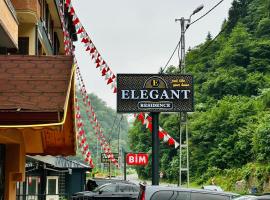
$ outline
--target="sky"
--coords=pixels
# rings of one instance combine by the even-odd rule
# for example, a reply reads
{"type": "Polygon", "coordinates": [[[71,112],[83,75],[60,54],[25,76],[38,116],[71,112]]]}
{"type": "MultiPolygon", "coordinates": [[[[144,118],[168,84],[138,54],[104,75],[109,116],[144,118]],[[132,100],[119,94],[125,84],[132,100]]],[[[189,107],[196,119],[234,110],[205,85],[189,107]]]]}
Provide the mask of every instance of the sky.
{"type": "MultiPolygon", "coordinates": [[[[164,67],[177,44],[180,37],[180,24],[175,22],[175,19],[183,17],[188,18],[195,8],[202,4],[205,6],[200,12],[192,16],[191,21],[195,20],[214,6],[219,0],[94,0],[73,0],[72,2],[76,13],[87,32],[100,53],[115,74],[120,73],[157,73],[161,67],[164,67]]],[[[116,95],[106,83],[99,70],[95,66],[88,53],[84,50],[79,37],[79,41],[75,43],[76,48],[75,53],[88,93],[94,93],[111,107],[116,109],[116,95]]],[[[219,6],[201,20],[190,26],[185,35],[186,41],[186,49],[194,47],[205,41],[206,36],[209,31],[213,37],[219,32],[223,21],[227,18],[229,9],[233,0],[224,0],[219,6]]],[[[176,54],[169,65],[178,65],[177,56],[176,54]]]]}

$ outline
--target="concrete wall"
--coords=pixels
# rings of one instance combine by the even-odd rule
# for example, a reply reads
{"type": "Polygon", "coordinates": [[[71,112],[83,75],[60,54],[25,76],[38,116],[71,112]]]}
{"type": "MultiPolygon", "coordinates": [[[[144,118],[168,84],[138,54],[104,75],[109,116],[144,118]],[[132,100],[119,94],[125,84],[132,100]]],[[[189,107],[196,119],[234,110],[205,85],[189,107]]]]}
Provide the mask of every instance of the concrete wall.
{"type": "Polygon", "coordinates": [[[36,25],[34,24],[20,24],[19,27],[19,37],[29,37],[29,55],[35,55],[36,45],[36,25]]]}
{"type": "Polygon", "coordinates": [[[2,26],[7,33],[10,37],[10,38],[13,42],[16,47],[18,46],[18,26],[17,22],[11,12],[6,2],[6,0],[0,0],[0,26],[2,26]]]}

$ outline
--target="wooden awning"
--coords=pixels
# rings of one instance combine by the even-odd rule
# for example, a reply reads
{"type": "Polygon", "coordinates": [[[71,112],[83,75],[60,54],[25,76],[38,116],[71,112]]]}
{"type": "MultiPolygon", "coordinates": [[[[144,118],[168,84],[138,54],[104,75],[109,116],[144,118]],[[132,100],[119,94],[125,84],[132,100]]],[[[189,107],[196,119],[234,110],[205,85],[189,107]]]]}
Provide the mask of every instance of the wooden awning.
{"type": "Polygon", "coordinates": [[[12,129],[17,129],[21,131],[25,139],[26,152],[30,154],[53,155],[70,155],[75,154],[75,141],[74,118],[73,105],[74,107],[74,73],[73,58],[70,56],[15,56],[0,56],[0,133],[12,129]],[[33,141],[26,139],[30,137],[33,141]]]}

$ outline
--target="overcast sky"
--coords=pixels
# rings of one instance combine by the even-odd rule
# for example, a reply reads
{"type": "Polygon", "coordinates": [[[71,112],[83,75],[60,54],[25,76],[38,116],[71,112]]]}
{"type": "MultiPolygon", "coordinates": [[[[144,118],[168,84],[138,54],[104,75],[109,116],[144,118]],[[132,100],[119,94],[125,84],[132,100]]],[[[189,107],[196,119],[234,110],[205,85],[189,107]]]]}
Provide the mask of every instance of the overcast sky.
{"type": "MultiPolygon", "coordinates": [[[[192,21],[196,19],[215,5],[219,0],[94,0],[72,0],[76,12],[87,32],[97,48],[114,73],[157,73],[160,67],[164,67],[179,39],[180,33],[180,27],[179,22],[175,24],[175,18],[179,18],[183,17],[188,18],[192,11],[201,4],[204,4],[204,9],[192,17],[192,21]]],[[[106,83],[100,72],[95,66],[88,53],[85,52],[83,47],[78,41],[76,44],[76,55],[88,92],[94,93],[111,107],[116,109],[116,96],[106,83]]],[[[223,20],[227,18],[229,9],[233,0],[224,0],[217,8],[201,20],[191,26],[186,33],[186,48],[196,46],[204,41],[208,32],[214,36],[219,32],[223,20]]],[[[177,65],[176,55],[170,64],[177,65]]]]}

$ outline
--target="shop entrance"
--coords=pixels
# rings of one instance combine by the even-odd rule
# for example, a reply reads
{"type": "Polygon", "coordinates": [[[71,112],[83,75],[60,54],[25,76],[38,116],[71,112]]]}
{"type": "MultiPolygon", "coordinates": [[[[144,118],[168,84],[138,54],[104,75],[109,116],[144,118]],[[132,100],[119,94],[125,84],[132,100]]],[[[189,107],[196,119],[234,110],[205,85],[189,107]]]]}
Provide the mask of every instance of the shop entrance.
{"type": "Polygon", "coordinates": [[[0,200],[4,200],[4,194],[5,190],[4,192],[5,180],[5,145],[1,144],[0,145],[0,200]]]}

